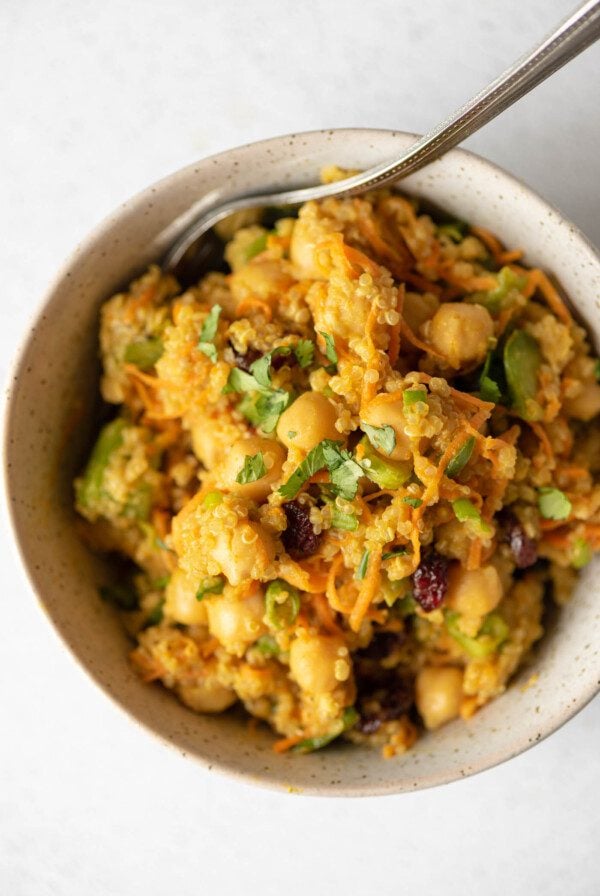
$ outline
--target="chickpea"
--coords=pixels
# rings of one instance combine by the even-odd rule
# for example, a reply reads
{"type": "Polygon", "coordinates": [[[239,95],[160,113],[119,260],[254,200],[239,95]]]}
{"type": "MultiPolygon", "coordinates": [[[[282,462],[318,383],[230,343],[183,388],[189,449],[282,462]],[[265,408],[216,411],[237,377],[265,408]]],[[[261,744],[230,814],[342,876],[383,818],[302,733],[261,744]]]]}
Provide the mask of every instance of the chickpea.
{"type": "Polygon", "coordinates": [[[196,712],[209,713],[220,713],[230,707],[237,699],[235,692],[221,684],[218,680],[210,678],[194,685],[177,685],[177,693],[182,702],[196,712]]]}
{"type": "Polygon", "coordinates": [[[406,292],[402,312],[404,318],[413,332],[418,333],[421,327],[425,322],[433,317],[439,306],[439,301],[436,296],[431,293],[422,293],[406,292]]]}
{"type": "Polygon", "coordinates": [[[221,415],[215,419],[203,417],[192,423],[191,428],[192,447],[195,455],[207,469],[211,470],[224,456],[232,444],[241,438],[247,430],[245,425],[229,420],[226,415],[221,415]]]}
{"type": "Polygon", "coordinates": [[[390,455],[386,455],[393,460],[409,460],[412,456],[410,441],[405,432],[406,422],[403,411],[403,400],[393,401],[379,401],[376,397],[365,409],[362,415],[364,422],[372,426],[379,427],[386,425],[392,426],[394,430],[396,439],[395,446],[390,455]]]}
{"type": "Polygon", "coordinates": [[[467,570],[457,564],[450,571],[446,602],[450,608],[467,617],[482,617],[496,608],[503,596],[503,589],[501,579],[495,567],[490,564],[474,570],[467,570]]]}
{"type": "Polygon", "coordinates": [[[417,708],[427,729],[435,729],[458,716],[462,694],[463,671],[453,667],[425,667],[417,674],[415,699],[417,708]]]}
{"type": "Polygon", "coordinates": [[[237,440],[223,455],[221,460],[214,469],[216,487],[258,502],[265,500],[271,492],[273,487],[281,477],[282,466],[285,458],[285,452],[276,440],[254,436],[249,438],[237,440]],[[241,484],[236,481],[237,476],[243,468],[245,457],[262,453],[265,466],[267,471],[265,475],[253,482],[241,484]]]}
{"type": "Polygon", "coordinates": [[[340,680],[336,677],[336,664],[340,658],[339,649],[344,646],[344,642],[341,638],[329,636],[309,636],[301,635],[292,642],[290,649],[290,676],[299,686],[303,690],[313,694],[331,693],[340,684],[340,680]]]}
{"type": "Polygon", "coordinates": [[[195,577],[190,577],[183,569],[177,568],[173,573],[166,587],[166,592],[164,610],[165,615],[178,623],[186,625],[201,625],[207,623],[207,612],[205,603],[197,600],[198,582],[195,577]]]}
{"type": "Polygon", "coordinates": [[[441,305],[429,324],[429,338],[433,347],[444,355],[452,367],[456,368],[483,360],[487,352],[490,338],[493,334],[494,328],[493,320],[485,308],[478,304],[454,303],[449,302],[441,305]]]}
{"type": "Polygon", "coordinates": [[[242,656],[248,646],[268,630],[263,622],[264,608],[264,601],[261,590],[257,589],[249,596],[241,599],[232,594],[230,589],[226,588],[223,595],[212,597],[206,601],[210,633],[219,640],[228,652],[237,656],[242,656]]]}
{"type": "Polygon", "coordinates": [[[265,572],[275,555],[275,543],[272,536],[258,523],[246,520],[239,522],[233,532],[225,530],[219,534],[213,549],[213,558],[218,564],[231,585],[238,585],[250,579],[259,579],[265,572]]]}
{"type": "Polygon", "coordinates": [[[338,440],[342,437],[335,427],[337,416],[336,410],[326,397],[320,393],[308,391],[302,394],[284,411],[279,420],[277,428],[277,436],[284,445],[289,448],[295,447],[307,452],[324,439],[338,440]]]}
{"type": "Polygon", "coordinates": [[[588,422],[600,412],[600,384],[596,382],[587,382],[582,384],[581,392],[570,398],[565,398],[564,403],[564,407],[568,416],[584,422],[588,422]]]}
{"type": "Polygon", "coordinates": [[[272,303],[292,285],[293,281],[282,265],[281,261],[269,259],[258,259],[247,264],[239,270],[230,275],[229,286],[234,299],[238,303],[250,298],[255,298],[268,303],[272,303]]]}

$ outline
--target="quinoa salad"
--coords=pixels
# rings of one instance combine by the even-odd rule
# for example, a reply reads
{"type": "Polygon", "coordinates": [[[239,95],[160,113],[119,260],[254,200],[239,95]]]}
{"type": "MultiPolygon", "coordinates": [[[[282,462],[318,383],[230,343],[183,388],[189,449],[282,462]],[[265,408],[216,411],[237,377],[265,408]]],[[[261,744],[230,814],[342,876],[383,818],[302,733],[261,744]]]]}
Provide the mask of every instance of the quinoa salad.
{"type": "MultiPolygon", "coordinates": [[[[522,250],[505,249],[490,231],[420,207],[415,199],[382,189],[362,197],[305,203],[296,214],[272,209],[239,215],[219,227],[226,262],[186,290],[155,266],[102,305],[100,327],[104,424],[74,490],[82,535],[93,549],[114,558],[112,580],[101,587],[101,596],[116,606],[132,639],[131,663],[145,682],[161,683],[194,712],[220,713],[237,704],[273,730],[275,751],[311,752],[339,739],[377,746],[387,757],[407,751],[421,734],[458,718],[465,720],[502,693],[544,632],[545,614],[553,603],[566,613],[576,577],[600,547],[600,366],[585,331],[574,319],[549,274],[524,264],[522,250]]],[[[326,181],[347,175],[334,167],[324,172],[326,181]]]]}

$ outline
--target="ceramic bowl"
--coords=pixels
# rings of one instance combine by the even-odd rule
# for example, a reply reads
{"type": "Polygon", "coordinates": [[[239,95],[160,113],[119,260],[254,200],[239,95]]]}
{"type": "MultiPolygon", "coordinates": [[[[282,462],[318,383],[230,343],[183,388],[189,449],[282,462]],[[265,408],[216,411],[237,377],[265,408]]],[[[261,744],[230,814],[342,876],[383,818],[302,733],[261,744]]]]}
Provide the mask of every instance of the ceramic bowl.
{"type": "MultiPolygon", "coordinates": [[[[72,255],[47,294],[21,352],[12,381],[6,417],[7,492],[17,544],[32,585],[45,612],[80,665],[132,720],[184,755],[206,766],[261,785],[323,795],[373,795],[415,790],[468,776],[520,753],[549,734],[585,705],[598,690],[600,629],[598,560],[583,571],[574,599],[553,622],[529,666],[513,682],[506,693],[466,723],[460,720],[422,738],[410,753],[385,761],[379,751],[342,744],[308,756],[273,754],[271,735],[264,730],[250,731],[245,720],[233,714],[215,717],[195,715],[159,686],[142,684],[126,662],[130,645],[115,614],[98,598],[98,585],[106,580],[104,562],[90,553],[78,538],[74,525],[72,479],[81,466],[92,437],[98,387],[97,332],[100,303],[161,254],[168,243],[198,209],[226,195],[316,182],[323,164],[365,168],[395,155],[414,138],[404,133],[358,129],[316,132],[280,137],[227,151],[172,174],[119,207],[72,255]]],[[[585,324],[599,334],[600,259],[574,226],[529,189],[491,163],[458,149],[404,182],[403,189],[436,203],[457,217],[491,229],[506,245],[526,248],[526,263],[539,265],[556,275],[585,324]]]]}

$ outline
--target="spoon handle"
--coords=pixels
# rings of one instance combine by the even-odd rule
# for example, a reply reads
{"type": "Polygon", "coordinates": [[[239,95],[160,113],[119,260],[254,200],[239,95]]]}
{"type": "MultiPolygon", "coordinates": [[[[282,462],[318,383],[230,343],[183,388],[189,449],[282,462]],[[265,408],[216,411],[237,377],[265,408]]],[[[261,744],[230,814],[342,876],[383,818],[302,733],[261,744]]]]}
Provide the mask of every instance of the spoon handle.
{"type": "Polygon", "coordinates": [[[319,200],[334,196],[349,196],[359,194],[370,188],[390,183],[418,170],[441,156],[492,119],[589,46],[600,37],[600,0],[587,0],[538,45],[436,128],[418,140],[400,156],[344,180],[332,183],[272,193],[220,199],[215,195],[216,202],[188,225],[166,253],[163,263],[164,270],[173,270],[190,245],[219,221],[235,211],[251,207],[296,205],[311,200],[319,200]]]}
{"type": "Polygon", "coordinates": [[[384,184],[415,171],[439,157],[479,129],[600,38],[600,0],[587,0],[542,41],[495,80],[434,129],[420,139],[397,160],[371,169],[364,174],[369,176],[360,187],[356,186],[351,191],[362,189],[367,185],[384,184]]]}

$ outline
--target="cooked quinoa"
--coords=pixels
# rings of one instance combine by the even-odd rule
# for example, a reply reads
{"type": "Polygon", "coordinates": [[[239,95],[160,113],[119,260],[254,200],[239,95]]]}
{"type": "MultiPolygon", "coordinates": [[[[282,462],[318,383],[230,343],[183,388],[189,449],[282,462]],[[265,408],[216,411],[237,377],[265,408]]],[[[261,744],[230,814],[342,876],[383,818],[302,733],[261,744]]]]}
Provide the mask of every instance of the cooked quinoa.
{"type": "Polygon", "coordinates": [[[524,266],[521,251],[506,251],[490,232],[420,210],[416,201],[386,190],[356,198],[305,203],[295,217],[278,217],[271,211],[236,221],[223,236],[229,273],[211,272],[185,292],[156,266],[101,307],[102,396],[117,412],[103,428],[76,487],[76,505],[93,548],[127,557],[101,594],[117,605],[136,645],[130,660],[145,682],[161,682],[196,712],[219,713],[238,703],[280,735],[274,749],[309,752],[339,737],[379,746],[387,757],[407,750],[423,730],[468,717],[503,692],[542,634],[545,601],[566,605],[579,570],[600,546],[600,407],[599,362],[547,273],[524,266]]]}

